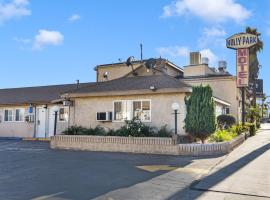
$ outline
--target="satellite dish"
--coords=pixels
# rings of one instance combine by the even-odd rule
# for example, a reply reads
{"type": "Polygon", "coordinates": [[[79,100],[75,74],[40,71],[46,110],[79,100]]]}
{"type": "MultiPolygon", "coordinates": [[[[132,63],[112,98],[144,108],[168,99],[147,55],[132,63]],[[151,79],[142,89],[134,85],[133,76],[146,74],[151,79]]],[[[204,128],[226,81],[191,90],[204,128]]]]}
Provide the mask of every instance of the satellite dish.
{"type": "Polygon", "coordinates": [[[108,72],[104,72],[103,77],[107,79],[108,77],[108,72]]]}
{"type": "Polygon", "coordinates": [[[134,71],[133,64],[134,60],[134,56],[131,56],[127,59],[126,64],[129,68],[131,65],[133,75],[135,76],[139,75],[134,71]]]}
{"type": "Polygon", "coordinates": [[[126,64],[128,67],[130,66],[133,66],[134,56],[131,56],[127,59],[126,64]]]}

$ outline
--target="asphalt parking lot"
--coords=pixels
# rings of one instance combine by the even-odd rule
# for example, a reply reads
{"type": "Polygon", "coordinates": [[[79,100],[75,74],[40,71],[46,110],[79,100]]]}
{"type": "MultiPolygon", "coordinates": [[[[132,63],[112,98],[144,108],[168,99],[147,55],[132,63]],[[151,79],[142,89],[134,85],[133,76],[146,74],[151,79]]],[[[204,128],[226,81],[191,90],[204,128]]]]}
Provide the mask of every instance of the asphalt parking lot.
{"type": "MultiPolygon", "coordinates": [[[[48,142],[0,140],[0,200],[7,200],[52,199],[92,199],[96,198],[103,199],[108,199],[105,194],[125,188],[131,188],[135,185],[154,180],[158,177],[163,177],[162,182],[166,182],[166,180],[171,180],[174,175],[167,179],[164,176],[172,170],[194,164],[198,158],[174,156],[146,155],[138,154],[116,153],[92,152],[73,151],[51,150],[48,142]]],[[[207,168],[214,163],[208,163],[209,158],[201,161],[203,167],[207,168]]],[[[198,170],[192,169],[192,178],[194,178],[198,170]]],[[[182,171],[176,174],[184,175],[189,173],[182,171]]],[[[147,190],[147,186],[143,187],[140,191],[147,190]]],[[[191,175],[185,178],[188,183],[191,175]]],[[[180,184],[181,177],[178,184],[174,181],[172,185],[180,184]]],[[[212,162],[218,162],[215,158],[212,162]]],[[[152,187],[154,191],[156,187],[152,187]]],[[[130,193],[129,189],[126,193],[130,193]]]]}

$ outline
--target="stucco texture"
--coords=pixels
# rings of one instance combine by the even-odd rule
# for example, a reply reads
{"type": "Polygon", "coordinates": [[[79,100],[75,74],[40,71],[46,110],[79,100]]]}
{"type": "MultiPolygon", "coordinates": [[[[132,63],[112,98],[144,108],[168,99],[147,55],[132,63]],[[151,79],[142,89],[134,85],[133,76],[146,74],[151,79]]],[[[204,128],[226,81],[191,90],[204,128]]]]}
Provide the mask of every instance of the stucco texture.
{"type": "Polygon", "coordinates": [[[173,112],[171,108],[172,103],[177,102],[180,106],[178,117],[178,134],[186,134],[183,128],[184,124],[185,112],[186,114],[184,99],[186,93],[169,93],[167,94],[156,94],[121,96],[111,96],[75,98],[74,101],[74,105],[71,109],[71,122],[70,120],[71,125],[80,125],[86,127],[95,127],[99,125],[105,128],[110,129],[118,129],[125,124],[122,122],[98,122],[96,119],[96,112],[113,112],[113,102],[117,100],[151,100],[151,122],[144,122],[151,126],[159,128],[164,125],[167,125],[169,129],[174,130],[174,117],[173,112]]]}

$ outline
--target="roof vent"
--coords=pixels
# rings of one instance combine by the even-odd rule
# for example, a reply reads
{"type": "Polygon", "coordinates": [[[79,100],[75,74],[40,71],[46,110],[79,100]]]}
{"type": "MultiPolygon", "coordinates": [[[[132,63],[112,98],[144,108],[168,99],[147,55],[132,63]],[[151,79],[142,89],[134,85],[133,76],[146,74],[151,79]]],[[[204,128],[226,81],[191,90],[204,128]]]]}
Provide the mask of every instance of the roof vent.
{"type": "Polygon", "coordinates": [[[219,61],[218,64],[218,68],[219,72],[224,72],[222,73],[226,72],[227,64],[227,62],[223,60],[221,61],[219,61]]]}
{"type": "Polygon", "coordinates": [[[201,62],[202,60],[202,64],[204,64],[208,65],[209,63],[209,58],[207,57],[202,57],[201,62]]]}
{"type": "Polygon", "coordinates": [[[200,52],[190,52],[190,65],[199,65],[201,62],[201,56],[200,52]]]}

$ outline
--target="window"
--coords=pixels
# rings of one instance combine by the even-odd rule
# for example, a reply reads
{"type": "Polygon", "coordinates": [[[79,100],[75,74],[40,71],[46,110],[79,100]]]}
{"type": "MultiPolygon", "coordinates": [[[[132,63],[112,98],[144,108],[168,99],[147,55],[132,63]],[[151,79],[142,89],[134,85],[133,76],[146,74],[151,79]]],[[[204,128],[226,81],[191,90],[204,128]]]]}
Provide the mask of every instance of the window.
{"type": "Polygon", "coordinates": [[[142,121],[150,121],[151,117],[150,116],[150,101],[133,101],[133,117],[135,117],[141,120],[142,121]]]}
{"type": "Polygon", "coordinates": [[[4,115],[4,121],[9,122],[13,121],[13,110],[11,109],[6,109],[4,115]]]}
{"type": "Polygon", "coordinates": [[[15,121],[20,122],[24,121],[24,109],[15,109],[15,121]]]}
{"type": "Polygon", "coordinates": [[[150,100],[138,100],[130,101],[132,100],[128,100],[124,101],[118,101],[114,102],[114,120],[117,121],[131,120],[133,118],[137,118],[141,120],[142,121],[151,121],[151,117],[150,100]]]}
{"type": "Polygon", "coordinates": [[[68,107],[63,107],[65,108],[60,108],[59,111],[59,121],[68,121],[68,107]]]}
{"type": "Polygon", "coordinates": [[[125,120],[124,119],[124,112],[123,108],[124,106],[123,107],[124,102],[120,101],[118,102],[114,102],[114,120],[119,121],[125,120]]]}
{"type": "Polygon", "coordinates": [[[5,109],[4,114],[4,121],[7,122],[14,122],[12,121],[19,122],[23,122],[24,120],[24,109],[22,108],[18,108],[14,109],[5,109]]]}

